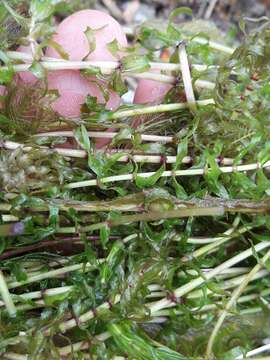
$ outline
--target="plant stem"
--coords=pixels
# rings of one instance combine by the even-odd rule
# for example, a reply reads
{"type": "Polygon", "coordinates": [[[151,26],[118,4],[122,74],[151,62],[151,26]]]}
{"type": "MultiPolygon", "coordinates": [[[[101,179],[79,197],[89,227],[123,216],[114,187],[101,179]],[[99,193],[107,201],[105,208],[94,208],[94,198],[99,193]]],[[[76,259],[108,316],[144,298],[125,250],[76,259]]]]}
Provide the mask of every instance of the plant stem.
{"type": "MultiPolygon", "coordinates": [[[[89,347],[89,343],[85,341],[81,341],[74,344],[59,348],[58,349],[61,356],[65,356],[69,354],[73,351],[77,351],[81,350],[86,349],[89,347]]],[[[95,336],[91,339],[91,343],[95,343],[95,341],[99,342],[103,342],[107,340],[107,339],[111,337],[111,335],[109,332],[105,332],[95,336]]]]}
{"type": "Polygon", "coordinates": [[[203,255],[208,254],[213,252],[213,250],[218,248],[223,244],[228,241],[234,238],[239,236],[253,228],[253,226],[244,226],[242,227],[236,231],[232,232],[229,235],[227,232],[226,236],[223,236],[215,238],[217,240],[215,241],[210,243],[196,250],[192,253],[191,258],[189,256],[185,256],[180,260],[185,261],[189,261],[193,258],[197,258],[203,255]]]}
{"type": "MultiPolygon", "coordinates": [[[[259,299],[262,295],[266,296],[270,294],[270,289],[266,289],[259,293],[250,294],[242,296],[237,299],[237,304],[241,304],[252,301],[253,300],[259,299]]],[[[218,308],[223,306],[223,301],[221,301],[214,303],[205,305],[199,308],[198,307],[188,310],[195,314],[198,313],[207,312],[211,310],[220,309],[218,308]]],[[[166,309],[164,310],[158,311],[154,313],[154,316],[163,316],[170,317],[171,315],[171,311],[170,309],[166,309]]],[[[173,311],[173,315],[180,315],[184,314],[184,312],[180,310],[173,311]]],[[[189,299],[189,296],[187,296],[187,299],[189,299]]]]}
{"type": "MultiPolygon", "coordinates": [[[[43,62],[45,61],[39,63],[46,69],[52,71],[59,71],[71,69],[73,70],[84,69],[89,69],[90,65],[86,62],[71,62],[67,61],[61,62],[60,61],[54,62],[53,61],[47,62],[43,62]]],[[[162,83],[175,84],[177,78],[174,76],[167,75],[148,72],[140,73],[133,73],[127,72],[129,73],[123,73],[123,77],[132,77],[140,79],[146,79],[160,82],[162,83]]],[[[194,84],[198,88],[205,88],[211,90],[215,89],[215,83],[209,81],[197,79],[194,84]]],[[[17,65],[13,65],[12,68],[14,72],[27,72],[31,68],[31,64],[19,64],[17,65]]],[[[9,67],[1,66],[0,70],[7,70],[9,67]]],[[[106,73],[111,73],[112,71],[104,69],[106,73]]]]}
{"type": "MultiPolygon", "coordinates": [[[[176,299],[181,297],[187,293],[200,286],[207,281],[211,279],[224,270],[231,267],[236,264],[251,256],[254,251],[258,252],[270,246],[270,242],[264,241],[250,248],[235,256],[226,261],[214,269],[203,277],[199,277],[180,287],[174,291],[173,296],[176,299]]],[[[165,297],[164,299],[158,301],[150,305],[149,308],[151,315],[157,311],[170,306],[174,301],[165,297]]]]}
{"type": "MultiPolygon", "coordinates": [[[[174,137],[172,136],[161,136],[157,135],[139,134],[142,141],[151,142],[169,143],[174,142],[174,137]]],[[[74,132],[72,131],[50,131],[52,132],[48,132],[40,133],[33,136],[38,137],[61,137],[59,136],[68,137],[74,137],[74,132]]],[[[91,138],[105,138],[112,139],[120,133],[116,132],[108,132],[88,131],[88,136],[91,138]]],[[[127,134],[129,135],[125,135],[121,138],[128,140],[132,139],[134,135],[130,134],[127,134]]]]}
{"type": "Polygon", "coordinates": [[[270,249],[263,257],[261,261],[256,265],[254,267],[244,278],[243,281],[238,288],[235,289],[230,299],[225,306],[225,308],[221,313],[218,318],[217,322],[212,332],[209,340],[207,346],[206,355],[206,359],[210,359],[213,351],[213,346],[217,335],[229,311],[234,305],[237,301],[237,300],[248,284],[254,276],[264,265],[266,262],[270,257],[270,249]]]}
{"type": "MultiPolygon", "coordinates": [[[[13,281],[7,284],[9,289],[13,289],[28,284],[46,279],[51,278],[52,278],[74,271],[82,270],[83,271],[90,271],[96,268],[96,266],[89,263],[78,263],[80,264],[76,264],[57,269],[42,273],[39,273],[35,275],[28,277],[28,279],[24,281],[13,281]]],[[[103,262],[104,260],[103,259],[99,259],[99,263],[103,262]]]]}
{"type": "Polygon", "coordinates": [[[4,353],[4,359],[11,360],[29,360],[29,356],[27,355],[23,355],[10,352],[6,352],[8,353],[4,353]]]}
{"type": "MultiPolygon", "coordinates": [[[[136,107],[136,108],[128,110],[121,110],[114,112],[110,118],[113,120],[146,114],[161,113],[174,111],[186,109],[188,108],[188,103],[174,103],[170,104],[166,104],[147,106],[136,107]]],[[[215,104],[214,99],[207,99],[203,100],[197,100],[196,103],[199,106],[204,106],[211,105],[215,104]]]]}
{"type": "MultiPolygon", "coordinates": [[[[249,351],[245,354],[245,358],[253,357],[251,358],[254,359],[253,356],[256,355],[257,355],[270,350],[270,344],[265,344],[267,345],[264,345],[260,347],[253,350],[249,351]]],[[[235,360],[239,360],[244,359],[244,356],[242,355],[238,356],[237,357],[235,360]]],[[[269,358],[270,360],[270,355],[269,358]]]]}
{"type": "Polygon", "coordinates": [[[196,109],[196,102],[192,84],[192,80],[190,70],[187,53],[186,50],[185,43],[183,43],[179,45],[179,52],[178,50],[181,69],[182,76],[186,98],[190,109],[195,111],[196,109]]]}
{"type": "MultiPolygon", "coordinates": [[[[82,243],[80,237],[76,236],[72,237],[64,238],[60,238],[56,240],[42,241],[38,243],[31,245],[8,250],[4,252],[0,255],[0,260],[2,260],[20,255],[40,249],[48,247],[52,247],[57,246],[61,244],[65,244],[74,242],[75,243],[82,243]]],[[[95,241],[100,239],[100,237],[96,235],[91,235],[93,236],[87,236],[86,240],[95,241]]],[[[118,239],[121,237],[119,236],[110,236],[110,239],[118,239]]]]}
{"type": "MultiPolygon", "coordinates": [[[[118,153],[124,154],[116,160],[119,162],[127,162],[131,160],[138,163],[165,163],[170,164],[176,162],[176,156],[168,156],[159,154],[155,155],[136,154],[132,154],[129,150],[110,150],[105,153],[107,157],[111,157],[118,153]]],[[[77,158],[82,158],[84,159],[88,157],[88,153],[84,150],[59,148],[56,147],[52,149],[59,154],[66,157],[77,158]]],[[[4,141],[0,146],[8,150],[15,150],[21,147],[27,152],[31,151],[32,148],[23,144],[10,141],[4,141]]],[[[234,160],[230,158],[222,158],[221,160],[217,157],[216,162],[221,164],[232,165],[234,160]]],[[[187,156],[182,159],[182,164],[189,164],[193,162],[193,157],[187,156]]],[[[100,150],[96,153],[104,153],[104,151],[100,150]]]]}
{"type": "MultiPolygon", "coordinates": [[[[78,70],[88,69],[92,67],[97,68],[108,73],[109,73],[119,68],[121,64],[120,61],[73,61],[65,60],[57,58],[46,57],[42,57],[41,64],[46,68],[50,70],[61,70],[65,69],[78,70]]],[[[149,64],[152,70],[168,71],[168,72],[181,70],[180,64],[169,63],[163,62],[150,62],[149,64]]],[[[32,55],[27,53],[14,51],[9,51],[5,53],[10,59],[15,60],[19,60],[32,63],[33,59],[32,55]]],[[[191,64],[191,67],[197,71],[205,72],[208,69],[217,69],[218,67],[214,65],[191,64]]]]}
{"type": "MultiPolygon", "coordinates": [[[[41,299],[47,296],[53,296],[61,294],[72,291],[75,287],[71,285],[69,286],[64,286],[53,288],[46,289],[45,291],[34,291],[21,294],[17,295],[18,294],[10,294],[14,302],[18,302],[21,300],[30,300],[41,299]]],[[[241,283],[244,276],[242,272],[241,275],[230,279],[224,282],[221,288],[225,290],[226,289],[234,287],[241,283]]],[[[164,290],[161,286],[156,284],[148,285],[148,290],[151,292],[149,296],[155,295],[162,293],[162,297],[165,296],[164,290]]],[[[256,274],[251,280],[256,280],[269,274],[269,271],[265,270],[262,270],[256,274]]],[[[194,299],[202,297],[200,291],[195,291],[188,294],[187,297],[188,298],[194,299]]],[[[224,275],[223,280],[229,269],[227,269],[219,274],[224,275]]],[[[205,274],[213,270],[214,269],[207,269],[207,271],[201,271],[205,274]]],[[[233,271],[238,269],[232,268],[233,273],[237,275],[240,272],[233,271]]],[[[0,301],[0,306],[4,306],[6,304],[0,301]]],[[[209,289],[209,293],[211,292],[209,289]]]]}
{"type": "Polygon", "coordinates": [[[0,293],[3,300],[5,304],[7,310],[10,316],[15,316],[16,314],[16,308],[14,304],[11,296],[9,292],[8,287],[5,280],[4,276],[1,270],[0,271],[0,293]]]}
{"type": "Polygon", "coordinates": [[[235,50],[235,49],[222,44],[218,43],[214,41],[209,40],[209,42],[206,38],[200,37],[195,37],[191,40],[201,44],[208,44],[210,48],[226,53],[230,55],[232,55],[235,50]]]}
{"type": "MultiPolygon", "coordinates": [[[[91,186],[96,186],[101,183],[117,182],[121,181],[134,180],[134,177],[139,176],[145,178],[151,177],[156,172],[145,172],[147,173],[130,174],[126,174],[106,177],[98,179],[99,180],[95,179],[77,182],[67,184],[65,189],[72,189],[91,186]]],[[[263,164],[258,162],[259,163],[254,163],[250,164],[233,166],[219,167],[219,170],[223,173],[243,172],[248,171],[261,169],[270,167],[270,161],[263,164]]],[[[207,171],[204,167],[200,169],[177,170],[175,171],[164,171],[161,175],[161,177],[190,176],[205,175],[207,171]]],[[[207,172],[211,171],[209,168],[207,172]]]]}

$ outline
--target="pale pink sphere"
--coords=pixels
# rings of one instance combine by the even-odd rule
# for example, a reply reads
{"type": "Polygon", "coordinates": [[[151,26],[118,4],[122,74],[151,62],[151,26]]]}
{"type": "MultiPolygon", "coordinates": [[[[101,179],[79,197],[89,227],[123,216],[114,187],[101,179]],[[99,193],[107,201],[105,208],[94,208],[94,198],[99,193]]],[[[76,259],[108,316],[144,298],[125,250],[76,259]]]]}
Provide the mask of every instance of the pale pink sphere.
{"type": "MultiPolygon", "coordinates": [[[[162,103],[163,100],[167,93],[171,90],[173,86],[171,84],[163,83],[157,81],[144,79],[141,79],[138,83],[135,93],[133,102],[136,104],[158,104],[162,103]]],[[[142,123],[142,119],[140,118],[135,118],[132,124],[133,127],[136,128],[142,123]]]]}
{"type": "Polygon", "coordinates": [[[140,80],[136,89],[134,99],[134,103],[139,104],[157,104],[162,102],[166,94],[172,89],[172,84],[162,83],[152,80],[143,79],[141,80],[140,80]]]}
{"type": "MultiPolygon", "coordinates": [[[[53,37],[53,41],[57,42],[69,56],[69,60],[78,61],[83,60],[89,51],[89,43],[84,33],[87,27],[98,31],[95,33],[96,43],[96,48],[87,58],[87,60],[98,61],[111,61],[116,60],[107,48],[107,44],[116,39],[121,46],[126,47],[127,43],[126,36],[119,23],[106,13],[94,10],[85,10],[74,13],[61,22],[57,29],[56,33],[53,37]]],[[[90,82],[95,78],[84,79],[78,70],[65,70],[63,71],[57,71],[49,73],[48,84],[50,89],[58,89],[60,97],[54,102],[54,109],[62,115],[68,117],[75,117],[80,115],[80,108],[84,101],[86,96],[89,95],[97,97],[99,102],[106,103],[101,91],[96,83],[90,82]]],[[[106,105],[107,109],[115,110],[120,104],[120,96],[110,90],[110,98],[106,105]]],[[[54,48],[49,47],[46,52],[46,56],[58,58],[61,57],[54,48]]],[[[104,87],[106,87],[106,83],[98,82],[104,87]]]]}
{"type": "MultiPolygon", "coordinates": [[[[38,79],[38,78],[33,75],[34,74],[29,71],[25,71],[27,72],[19,72],[19,78],[25,83],[32,84],[39,80],[38,79]]],[[[27,53],[28,54],[32,54],[31,48],[30,45],[28,46],[21,46],[16,50],[19,52],[27,53]]],[[[27,63],[31,64],[32,63],[31,59],[30,61],[25,61],[25,63],[27,63]]]]}

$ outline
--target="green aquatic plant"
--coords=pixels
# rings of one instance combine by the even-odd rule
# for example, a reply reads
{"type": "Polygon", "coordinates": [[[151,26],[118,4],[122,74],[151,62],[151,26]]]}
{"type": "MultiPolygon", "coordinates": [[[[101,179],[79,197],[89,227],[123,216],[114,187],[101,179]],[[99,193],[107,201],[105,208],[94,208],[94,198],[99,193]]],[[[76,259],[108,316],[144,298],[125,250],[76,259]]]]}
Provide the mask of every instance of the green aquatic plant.
{"type": "MultiPolygon", "coordinates": [[[[270,336],[268,320],[270,295],[269,256],[270,162],[269,143],[269,23],[245,35],[241,45],[232,47],[223,40],[216,27],[199,21],[188,21],[182,27],[177,24],[178,16],[191,16],[190,9],[177,9],[163,26],[145,23],[134,34],[134,42],[123,59],[111,62],[71,61],[64,58],[57,61],[43,57],[53,31],[54,15],[61,16],[74,9],[75,2],[52,0],[31,0],[23,5],[12,1],[0,1],[1,50],[0,83],[6,86],[0,106],[0,357],[4,359],[26,360],[33,359],[128,359],[193,360],[208,359],[233,360],[249,354],[260,355],[264,339],[270,336]],[[108,110],[93,97],[87,96],[79,117],[66,119],[52,109],[52,102],[60,95],[47,89],[47,73],[66,69],[80,70],[86,78],[90,75],[110,84],[110,89],[123,94],[126,90],[126,78],[153,79],[173,85],[162,104],[136,105],[123,105],[115,111],[108,110]],[[16,76],[23,71],[32,71],[40,80],[34,85],[25,86],[16,76]],[[24,42],[31,46],[32,55],[16,51],[16,46],[24,42]],[[158,50],[169,49],[170,55],[168,62],[161,62],[158,50]],[[96,146],[97,139],[112,139],[106,148],[100,149],[96,146]],[[19,31],[13,36],[6,24],[17,24],[19,31]]],[[[117,53],[120,45],[114,42],[109,45],[110,51],[117,53]]],[[[58,52],[65,56],[62,48],[58,47],[58,52]]]]}

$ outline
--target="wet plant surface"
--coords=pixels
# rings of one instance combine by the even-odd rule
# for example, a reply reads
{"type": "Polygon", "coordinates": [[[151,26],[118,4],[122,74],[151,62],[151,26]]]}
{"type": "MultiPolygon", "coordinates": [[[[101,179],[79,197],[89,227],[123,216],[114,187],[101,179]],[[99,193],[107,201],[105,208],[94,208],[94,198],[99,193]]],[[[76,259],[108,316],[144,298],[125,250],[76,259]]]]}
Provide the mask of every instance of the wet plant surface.
{"type": "MultiPolygon", "coordinates": [[[[192,11],[187,8],[176,8],[162,25],[157,21],[144,23],[131,34],[128,49],[113,41],[107,46],[115,61],[70,60],[64,49],[51,39],[57,22],[78,8],[57,0],[1,1],[0,5],[0,81],[2,92],[0,99],[0,355],[2,359],[183,359],[240,359],[254,349],[253,355],[261,356],[260,348],[270,333],[269,321],[270,281],[269,272],[270,152],[269,126],[270,110],[270,26],[266,17],[256,22],[241,21],[241,42],[223,33],[211,23],[192,19],[192,11]],[[76,71],[91,84],[96,83],[103,95],[103,102],[90,94],[85,97],[79,116],[66,117],[55,110],[54,104],[61,94],[49,86],[48,75],[67,69],[76,71]],[[124,103],[114,111],[105,106],[113,92],[123,96],[137,79],[154,80],[158,83],[171,85],[162,101],[143,104],[124,103]],[[44,51],[50,45],[61,55],[57,60],[44,56],[44,51]],[[28,72],[36,77],[35,82],[25,84],[19,76],[28,72]],[[30,53],[18,51],[20,45],[33,46],[30,53]]],[[[96,49],[95,31],[89,28],[86,33],[90,54],[96,49]]]]}

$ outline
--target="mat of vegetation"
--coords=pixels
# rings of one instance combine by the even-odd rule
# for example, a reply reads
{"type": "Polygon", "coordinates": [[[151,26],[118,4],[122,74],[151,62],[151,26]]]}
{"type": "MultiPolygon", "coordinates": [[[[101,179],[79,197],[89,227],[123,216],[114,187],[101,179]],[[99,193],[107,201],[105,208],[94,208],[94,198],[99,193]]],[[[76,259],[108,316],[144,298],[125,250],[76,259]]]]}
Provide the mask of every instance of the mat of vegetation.
{"type": "MultiPolygon", "coordinates": [[[[1,0],[0,5],[0,80],[2,92],[0,105],[0,358],[5,359],[29,360],[36,359],[182,359],[241,359],[252,355],[259,356],[270,347],[262,347],[270,333],[269,315],[270,307],[270,183],[269,179],[270,157],[269,125],[270,113],[270,22],[261,18],[248,34],[242,21],[243,43],[237,47],[213,25],[205,22],[192,20],[179,24],[177,18],[183,14],[192,17],[190,10],[185,8],[176,9],[165,24],[145,23],[131,35],[129,49],[123,49],[115,40],[107,46],[112,54],[123,53],[121,58],[113,62],[70,61],[61,47],[51,40],[55,27],[55,15],[68,12],[65,2],[57,0],[34,0],[24,3],[14,0],[1,0]],[[128,91],[126,79],[143,78],[171,84],[171,89],[160,103],[142,105],[126,104],[112,112],[88,94],[78,117],[66,118],[53,110],[52,104],[59,94],[48,89],[47,73],[71,68],[80,70],[83,77],[109,84],[103,87],[104,98],[108,100],[110,90],[122,95],[128,91]],[[18,79],[18,73],[29,70],[39,79],[35,83],[27,84],[18,79]],[[53,46],[63,58],[56,60],[44,57],[46,46],[53,46]],[[32,55],[17,50],[19,45],[32,45],[32,55]],[[111,139],[105,148],[98,146],[100,139],[111,139]]],[[[89,53],[96,48],[92,29],[86,33],[89,44],[89,53]]]]}

